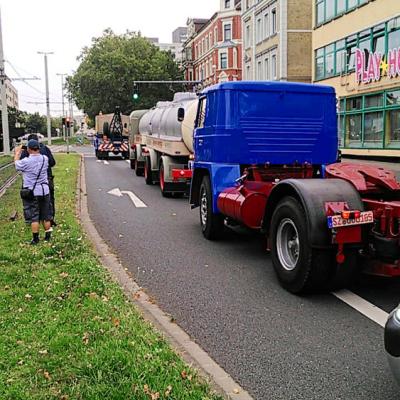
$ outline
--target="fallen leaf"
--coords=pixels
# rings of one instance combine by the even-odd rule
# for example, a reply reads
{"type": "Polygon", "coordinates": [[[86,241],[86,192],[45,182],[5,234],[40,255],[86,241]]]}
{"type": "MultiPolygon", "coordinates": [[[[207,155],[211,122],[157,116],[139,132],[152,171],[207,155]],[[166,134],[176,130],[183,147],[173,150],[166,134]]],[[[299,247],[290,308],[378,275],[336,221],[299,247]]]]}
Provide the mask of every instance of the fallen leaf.
{"type": "Polygon", "coordinates": [[[48,352],[45,348],[44,350],[39,350],[39,354],[44,355],[48,354],[48,352]]]}
{"type": "Polygon", "coordinates": [[[87,332],[85,332],[82,338],[83,343],[86,345],[88,345],[89,341],[89,333],[87,332]]]}
{"type": "Polygon", "coordinates": [[[29,300],[30,299],[32,299],[32,296],[30,294],[26,294],[25,297],[25,298],[29,300]]]}
{"type": "Polygon", "coordinates": [[[161,397],[160,396],[159,392],[154,392],[156,393],[151,393],[151,400],[157,400],[161,397]]]}
{"type": "Polygon", "coordinates": [[[5,290],[9,290],[10,288],[9,284],[8,286],[7,284],[4,288],[5,290]]]}
{"type": "Polygon", "coordinates": [[[70,275],[66,272],[63,272],[58,275],[63,278],[66,278],[70,275]]]}
{"type": "Polygon", "coordinates": [[[20,313],[24,310],[21,308],[19,308],[18,311],[20,313]]]}
{"type": "Polygon", "coordinates": [[[235,394],[239,394],[240,392],[238,388],[234,388],[236,389],[233,389],[233,393],[235,394]]]}
{"type": "Polygon", "coordinates": [[[51,380],[51,377],[48,371],[44,371],[43,374],[46,380],[51,380]]]}
{"type": "Polygon", "coordinates": [[[187,377],[187,373],[184,369],[181,373],[181,375],[182,379],[186,379],[187,377]]]}
{"type": "Polygon", "coordinates": [[[116,318],[112,317],[112,322],[114,326],[118,328],[120,325],[120,320],[116,318]]]}
{"type": "Polygon", "coordinates": [[[109,300],[107,296],[102,296],[102,301],[104,302],[108,302],[109,300]]]}
{"type": "Polygon", "coordinates": [[[164,394],[166,398],[167,397],[170,395],[170,394],[172,390],[172,386],[170,385],[169,385],[166,390],[164,394]]]}
{"type": "Polygon", "coordinates": [[[89,294],[89,297],[92,299],[97,299],[99,296],[98,297],[97,293],[93,292],[89,294]]]}
{"type": "Polygon", "coordinates": [[[17,364],[19,365],[23,365],[24,361],[22,360],[23,359],[19,360],[17,364]]]}
{"type": "Polygon", "coordinates": [[[67,395],[62,395],[60,398],[60,400],[69,400],[69,396],[67,395]]]}
{"type": "Polygon", "coordinates": [[[136,292],[136,294],[135,292],[133,296],[134,298],[135,299],[139,299],[141,297],[141,293],[140,292],[136,292]]]}
{"type": "Polygon", "coordinates": [[[145,394],[149,394],[150,393],[149,388],[147,384],[145,384],[143,388],[145,394]]]}

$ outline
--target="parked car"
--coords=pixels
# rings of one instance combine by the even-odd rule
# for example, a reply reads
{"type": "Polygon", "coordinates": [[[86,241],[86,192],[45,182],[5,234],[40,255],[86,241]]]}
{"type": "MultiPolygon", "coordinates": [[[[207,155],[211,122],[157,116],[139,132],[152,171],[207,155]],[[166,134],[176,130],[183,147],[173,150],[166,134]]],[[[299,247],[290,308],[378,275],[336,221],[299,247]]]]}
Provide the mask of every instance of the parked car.
{"type": "Polygon", "coordinates": [[[400,386],[400,304],[396,309],[391,312],[388,318],[385,328],[384,338],[385,348],[387,355],[390,367],[395,378],[400,386]]]}

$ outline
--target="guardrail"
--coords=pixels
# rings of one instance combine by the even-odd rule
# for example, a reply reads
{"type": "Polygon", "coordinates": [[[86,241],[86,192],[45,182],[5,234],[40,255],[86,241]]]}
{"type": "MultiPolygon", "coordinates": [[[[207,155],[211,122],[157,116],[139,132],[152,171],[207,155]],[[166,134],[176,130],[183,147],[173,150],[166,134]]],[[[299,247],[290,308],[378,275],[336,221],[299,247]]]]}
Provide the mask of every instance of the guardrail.
{"type": "Polygon", "coordinates": [[[19,173],[15,171],[14,166],[14,162],[10,162],[1,166],[0,167],[0,197],[4,194],[7,189],[8,188],[15,182],[19,175],[19,173]]]}

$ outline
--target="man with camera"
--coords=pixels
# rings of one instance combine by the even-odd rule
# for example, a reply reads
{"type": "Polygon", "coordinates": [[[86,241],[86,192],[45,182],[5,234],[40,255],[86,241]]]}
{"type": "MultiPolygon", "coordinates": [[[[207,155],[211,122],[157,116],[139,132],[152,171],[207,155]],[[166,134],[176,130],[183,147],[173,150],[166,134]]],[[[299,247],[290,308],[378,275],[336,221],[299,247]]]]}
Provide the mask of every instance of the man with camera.
{"type": "MultiPolygon", "coordinates": [[[[47,170],[48,174],[48,180],[50,193],[50,197],[52,209],[52,214],[53,218],[51,222],[51,226],[57,226],[56,222],[54,221],[55,217],[55,207],[54,184],[54,176],[52,172],[52,167],[56,166],[56,162],[52,153],[49,147],[39,141],[38,135],[34,134],[30,134],[28,137],[28,141],[32,139],[37,140],[39,143],[39,150],[40,154],[47,156],[48,160],[48,166],[47,170]]],[[[25,146],[23,146],[23,150],[20,157],[22,159],[30,156],[25,146]]]]}
{"type": "Polygon", "coordinates": [[[31,224],[32,234],[33,238],[30,244],[35,245],[39,242],[39,236],[40,222],[42,222],[45,230],[45,241],[50,241],[51,237],[52,227],[51,229],[52,211],[51,202],[49,192],[49,185],[47,169],[49,164],[48,157],[44,155],[40,154],[39,141],[32,139],[28,141],[27,150],[29,157],[21,159],[22,146],[16,147],[15,152],[14,159],[16,170],[22,172],[23,182],[23,186],[21,190],[21,196],[23,203],[25,222],[31,224]]]}

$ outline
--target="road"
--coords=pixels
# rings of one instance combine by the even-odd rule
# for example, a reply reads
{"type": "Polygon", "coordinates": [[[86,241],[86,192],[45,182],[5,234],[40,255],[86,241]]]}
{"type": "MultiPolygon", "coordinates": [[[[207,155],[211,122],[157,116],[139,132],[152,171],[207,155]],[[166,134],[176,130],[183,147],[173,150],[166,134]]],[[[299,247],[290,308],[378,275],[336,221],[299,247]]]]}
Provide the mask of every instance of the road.
{"type": "MultiPolygon", "coordinates": [[[[114,250],[138,282],[154,299],[204,350],[256,399],[399,399],[400,392],[390,375],[384,353],[382,327],[345,304],[331,294],[299,297],[290,294],[280,287],[274,273],[269,255],[264,251],[265,244],[261,235],[240,231],[227,233],[224,239],[218,242],[205,241],[200,232],[198,210],[190,210],[187,199],[163,199],[157,186],[147,186],[142,178],[136,177],[126,161],[110,159],[108,163],[99,162],[85,150],[85,159],[89,212],[99,232],[114,250]],[[117,188],[134,193],[147,207],[136,208],[129,195],[118,197],[107,192],[117,188]]],[[[400,281],[386,281],[364,278],[353,291],[388,312],[400,302],[400,281]]]]}

